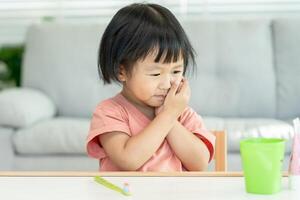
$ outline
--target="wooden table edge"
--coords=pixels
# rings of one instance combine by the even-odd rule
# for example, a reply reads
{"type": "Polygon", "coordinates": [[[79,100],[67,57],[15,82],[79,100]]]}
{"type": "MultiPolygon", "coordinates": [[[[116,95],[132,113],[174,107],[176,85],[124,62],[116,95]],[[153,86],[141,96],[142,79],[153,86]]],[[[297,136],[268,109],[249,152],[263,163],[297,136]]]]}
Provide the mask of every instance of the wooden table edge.
{"type": "MultiPolygon", "coordinates": [[[[92,177],[96,176],[113,177],[165,177],[219,177],[242,177],[244,173],[240,171],[216,172],[107,172],[85,171],[0,171],[0,177],[92,177]]],[[[285,170],[282,175],[285,177],[289,175],[285,170]]]]}

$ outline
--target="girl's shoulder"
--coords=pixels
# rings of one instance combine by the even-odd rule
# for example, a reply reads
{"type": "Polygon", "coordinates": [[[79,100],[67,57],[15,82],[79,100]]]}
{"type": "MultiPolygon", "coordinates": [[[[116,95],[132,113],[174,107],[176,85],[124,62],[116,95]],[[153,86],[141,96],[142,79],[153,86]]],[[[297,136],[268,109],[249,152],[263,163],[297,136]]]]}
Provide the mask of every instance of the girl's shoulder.
{"type": "Polygon", "coordinates": [[[116,101],[115,97],[110,97],[112,98],[105,99],[98,103],[97,108],[117,108],[121,107],[120,103],[117,101],[116,101]]]}
{"type": "Polygon", "coordinates": [[[119,94],[116,95],[116,96],[106,99],[102,100],[96,107],[95,112],[110,113],[114,113],[118,114],[122,113],[122,116],[125,112],[126,114],[126,109],[122,102],[122,101],[119,100],[119,94]]]}

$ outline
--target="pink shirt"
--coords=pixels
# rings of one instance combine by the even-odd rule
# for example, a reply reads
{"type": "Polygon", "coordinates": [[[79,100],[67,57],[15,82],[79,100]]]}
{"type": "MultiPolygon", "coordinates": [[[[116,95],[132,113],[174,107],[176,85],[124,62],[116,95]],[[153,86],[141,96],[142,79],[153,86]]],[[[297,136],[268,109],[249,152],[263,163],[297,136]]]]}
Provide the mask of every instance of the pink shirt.
{"type": "MultiPolygon", "coordinates": [[[[91,121],[90,130],[87,139],[87,151],[89,156],[94,158],[99,159],[100,171],[121,171],[110,159],[107,155],[99,142],[99,135],[102,134],[114,131],[123,132],[129,136],[133,136],[139,134],[151,121],[151,120],[126,99],[120,92],[114,97],[103,101],[96,107],[91,121]]],[[[140,171],[186,171],[181,162],[171,148],[166,139],[152,157],[137,170],[140,171]]],[[[215,136],[205,128],[202,118],[188,106],[178,120],[186,129],[195,134],[205,143],[210,153],[210,160],[212,159],[214,152],[215,136]]]]}

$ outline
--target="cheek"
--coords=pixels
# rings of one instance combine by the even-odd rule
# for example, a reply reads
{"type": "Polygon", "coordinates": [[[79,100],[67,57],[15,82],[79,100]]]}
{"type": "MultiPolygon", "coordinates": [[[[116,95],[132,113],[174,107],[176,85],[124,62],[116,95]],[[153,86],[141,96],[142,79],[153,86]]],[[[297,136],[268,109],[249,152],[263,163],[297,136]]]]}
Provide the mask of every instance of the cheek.
{"type": "Polygon", "coordinates": [[[153,95],[155,92],[158,85],[157,81],[153,80],[146,80],[146,78],[143,82],[142,84],[141,82],[141,87],[143,88],[144,92],[148,94],[149,95],[153,95]]]}
{"type": "Polygon", "coordinates": [[[176,74],[172,77],[173,81],[173,82],[180,81],[182,80],[183,76],[182,74],[176,74]]]}
{"type": "Polygon", "coordinates": [[[139,98],[143,100],[147,100],[153,96],[151,95],[154,95],[156,91],[157,85],[158,85],[155,80],[145,77],[142,79],[138,79],[140,80],[133,82],[135,83],[131,83],[131,87],[134,91],[135,93],[139,98]]]}

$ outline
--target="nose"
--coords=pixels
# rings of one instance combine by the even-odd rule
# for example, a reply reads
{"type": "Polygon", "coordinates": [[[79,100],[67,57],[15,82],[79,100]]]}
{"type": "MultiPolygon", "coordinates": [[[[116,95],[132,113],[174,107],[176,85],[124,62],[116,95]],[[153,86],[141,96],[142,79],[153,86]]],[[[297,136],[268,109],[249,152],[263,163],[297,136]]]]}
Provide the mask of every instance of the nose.
{"type": "Polygon", "coordinates": [[[176,80],[172,80],[175,79],[171,76],[167,76],[163,77],[159,85],[159,89],[164,90],[168,90],[171,86],[171,84],[176,80]]]}

